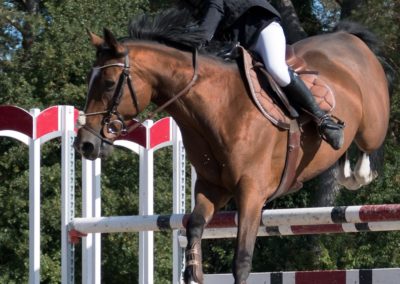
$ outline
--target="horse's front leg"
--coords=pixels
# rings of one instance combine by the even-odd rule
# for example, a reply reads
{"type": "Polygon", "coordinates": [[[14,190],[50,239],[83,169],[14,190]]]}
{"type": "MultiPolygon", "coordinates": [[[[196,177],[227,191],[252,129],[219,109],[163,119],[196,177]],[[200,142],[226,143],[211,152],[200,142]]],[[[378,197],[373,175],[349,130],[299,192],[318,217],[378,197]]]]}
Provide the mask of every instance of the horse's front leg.
{"type": "Polygon", "coordinates": [[[263,194],[259,191],[257,186],[254,181],[248,178],[242,178],[239,185],[238,191],[235,197],[238,208],[238,228],[237,239],[233,269],[233,275],[235,280],[235,284],[245,284],[251,270],[253,253],[258,230],[260,226],[261,215],[261,211],[265,201],[263,194]]]}
{"type": "Polygon", "coordinates": [[[202,180],[198,179],[195,186],[195,202],[196,204],[190,217],[186,228],[186,232],[188,243],[185,254],[186,258],[186,266],[184,274],[184,279],[185,283],[203,283],[202,261],[201,240],[204,228],[211,220],[215,212],[229,201],[230,195],[221,188],[212,185],[202,180]]]}

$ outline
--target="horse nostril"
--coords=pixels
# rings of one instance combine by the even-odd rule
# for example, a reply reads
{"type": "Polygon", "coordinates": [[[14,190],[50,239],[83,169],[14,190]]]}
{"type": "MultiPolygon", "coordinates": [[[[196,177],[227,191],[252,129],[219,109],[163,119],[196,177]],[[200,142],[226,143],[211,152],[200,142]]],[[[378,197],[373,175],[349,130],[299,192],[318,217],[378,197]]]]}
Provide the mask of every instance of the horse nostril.
{"type": "Polygon", "coordinates": [[[91,154],[94,150],[94,145],[92,143],[88,142],[84,142],[81,147],[81,151],[85,154],[91,154]]]}

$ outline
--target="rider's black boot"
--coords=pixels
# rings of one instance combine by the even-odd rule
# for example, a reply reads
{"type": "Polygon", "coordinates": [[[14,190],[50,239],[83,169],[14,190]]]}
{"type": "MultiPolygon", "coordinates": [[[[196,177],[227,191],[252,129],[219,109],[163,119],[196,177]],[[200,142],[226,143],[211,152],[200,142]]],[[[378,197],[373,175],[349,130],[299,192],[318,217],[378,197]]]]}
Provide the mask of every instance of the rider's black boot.
{"type": "Polygon", "coordinates": [[[321,138],[331,145],[333,149],[337,150],[341,148],[344,142],[343,125],[335,122],[330,115],[326,114],[323,110],[321,110],[314,97],[303,81],[290,69],[290,74],[291,80],[290,84],[282,89],[287,95],[290,101],[294,103],[297,106],[303,109],[308,113],[312,115],[318,126],[319,131],[321,138]]]}

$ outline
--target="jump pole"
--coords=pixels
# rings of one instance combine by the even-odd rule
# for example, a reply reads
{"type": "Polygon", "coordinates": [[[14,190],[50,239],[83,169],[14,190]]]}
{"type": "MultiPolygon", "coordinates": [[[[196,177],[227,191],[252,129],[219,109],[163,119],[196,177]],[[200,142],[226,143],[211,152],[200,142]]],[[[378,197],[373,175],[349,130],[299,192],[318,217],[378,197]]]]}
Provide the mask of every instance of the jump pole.
{"type": "MultiPolygon", "coordinates": [[[[400,269],[396,268],[383,268],[379,269],[363,269],[320,271],[304,271],[282,272],[252,273],[248,277],[246,284],[258,284],[262,283],[267,284],[398,284],[400,277],[400,269]]],[[[204,279],[205,283],[210,284],[233,283],[234,280],[232,274],[205,274],[204,279]]]]}
{"type": "MultiPolygon", "coordinates": [[[[311,213],[303,209],[282,209],[266,210],[262,212],[264,222],[269,222],[268,227],[265,223],[259,229],[259,236],[294,235],[373,231],[387,231],[400,230],[400,204],[393,204],[389,205],[372,205],[341,207],[310,208],[311,213]]],[[[316,283],[359,284],[397,284],[400,277],[400,268],[380,269],[329,271],[280,272],[270,273],[251,273],[248,280],[249,284],[265,283],[270,284],[307,284],[316,283]]],[[[171,215],[133,216],[111,217],[104,217],[88,220],[77,218],[70,224],[70,228],[80,231],[94,232],[99,231],[111,233],[116,232],[122,232],[145,231],[150,230],[155,231],[175,229],[183,229],[187,223],[189,214],[173,214],[171,215]]],[[[237,223],[237,216],[235,212],[226,212],[216,215],[204,233],[204,238],[217,238],[236,237],[236,228],[228,227],[237,223]]],[[[204,275],[206,283],[210,284],[231,283],[233,279],[231,274],[204,275]]],[[[186,244],[181,243],[183,248],[186,244]]]]}
{"type": "MultiPolygon", "coordinates": [[[[139,147],[139,211],[139,215],[154,214],[154,149],[151,148],[149,140],[147,138],[145,147],[139,147]]],[[[143,231],[139,233],[139,283],[147,283],[151,284],[154,283],[154,233],[151,231],[143,231]]],[[[146,128],[146,137],[150,136],[149,131],[153,125],[153,121],[147,121],[143,124],[146,128]]]]}
{"type": "MultiPolygon", "coordinates": [[[[262,213],[262,222],[259,226],[272,228],[282,226],[306,226],[348,224],[385,224],[394,228],[400,224],[400,204],[386,204],[382,205],[372,205],[337,207],[331,207],[291,209],[280,209],[264,210],[262,213]]],[[[93,218],[89,219],[83,218],[75,218],[70,224],[70,230],[74,230],[83,233],[89,233],[102,232],[106,233],[123,232],[156,231],[171,229],[184,229],[190,214],[173,214],[171,215],[126,216],[107,217],[93,218]]],[[[232,211],[217,213],[209,224],[207,228],[231,228],[237,226],[237,213],[232,211]]]]}
{"type": "MultiPolygon", "coordinates": [[[[185,163],[186,154],[183,143],[181,133],[176,123],[173,123],[172,132],[173,137],[174,141],[173,146],[173,163],[174,167],[173,176],[173,214],[184,214],[186,205],[186,161],[185,163]]],[[[181,279],[183,278],[183,273],[185,266],[185,248],[182,247],[179,242],[181,233],[180,234],[180,230],[173,230],[173,284],[181,283],[181,279]]]]}
{"type": "Polygon", "coordinates": [[[40,215],[40,208],[41,204],[40,197],[41,194],[40,179],[41,151],[41,143],[40,139],[35,139],[37,136],[37,122],[36,118],[40,113],[40,109],[31,109],[30,112],[33,118],[32,124],[33,130],[32,137],[29,141],[29,284],[40,283],[40,257],[41,253],[40,242],[40,228],[41,224],[40,215]]]}
{"type": "MultiPolygon", "coordinates": [[[[99,159],[92,161],[82,158],[82,217],[86,218],[101,217],[101,160],[99,159]]],[[[82,283],[90,283],[97,284],[101,283],[101,233],[96,233],[94,234],[88,234],[82,241],[82,283]]]]}
{"type": "Polygon", "coordinates": [[[74,245],[69,242],[68,231],[68,225],[75,215],[75,151],[73,146],[75,135],[75,122],[77,117],[75,108],[71,106],[62,106],[61,127],[62,132],[61,135],[62,140],[61,149],[62,153],[61,184],[61,234],[61,245],[62,257],[61,261],[62,265],[62,276],[61,283],[74,283],[74,245]]]}

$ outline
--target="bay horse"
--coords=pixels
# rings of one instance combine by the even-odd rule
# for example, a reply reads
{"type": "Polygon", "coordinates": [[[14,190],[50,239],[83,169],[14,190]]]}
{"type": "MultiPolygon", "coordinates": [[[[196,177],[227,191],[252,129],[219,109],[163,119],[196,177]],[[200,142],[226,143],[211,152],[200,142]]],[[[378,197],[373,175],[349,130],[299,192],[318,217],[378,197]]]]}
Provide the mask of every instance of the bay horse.
{"type": "MultiPolygon", "coordinates": [[[[254,247],[263,207],[279,186],[285,165],[288,133],[269,122],[256,107],[250,96],[237,64],[226,62],[208,54],[200,54],[194,67],[193,54],[184,47],[191,33],[184,34],[177,15],[166,14],[149,20],[145,17],[131,26],[131,37],[119,40],[106,28],[102,37],[89,32],[91,42],[98,52],[89,76],[88,92],[85,109],[86,121],[78,132],[75,147],[87,160],[106,157],[110,152],[113,140],[123,132],[127,132],[127,125],[152,102],[158,106],[162,106],[176,121],[181,131],[188,158],[194,167],[198,177],[195,186],[195,205],[187,224],[186,270],[184,276],[186,283],[203,283],[201,240],[204,227],[209,223],[215,213],[233,198],[236,203],[238,212],[238,228],[233,269],[235,283],[245,283],[250,273],[254,247]]],[[[389,100],[388,81],[384,69],[374,53],[363,40],[362,35],[353,28],[352,34],[343,30],[308,38],[294,44],[295,53],[303,59],[311,70],[317,70],[320,78],[324,79],[336,95],[336,106],[332,114],[346,123],[344,146],[339,150],[334,150],[320,138],[313,123],[301,126],[301,150],[296,166],[296,180],[301,182],[309,180],[327,169],[343,157],[351,144],[355,143],[362,153],[354,171],[349,170],[347,163],[343,163],[338,178],[341,183],[353,189],[370,182],[377,175],[371,170],[369,156],[379,149],[383,143],[388,128],[389,112],[389,100]]]]}

